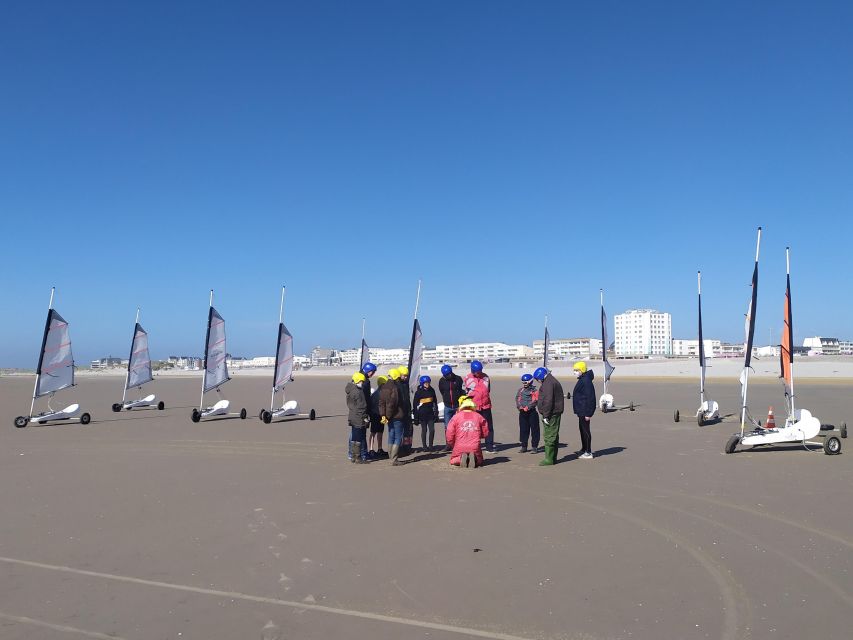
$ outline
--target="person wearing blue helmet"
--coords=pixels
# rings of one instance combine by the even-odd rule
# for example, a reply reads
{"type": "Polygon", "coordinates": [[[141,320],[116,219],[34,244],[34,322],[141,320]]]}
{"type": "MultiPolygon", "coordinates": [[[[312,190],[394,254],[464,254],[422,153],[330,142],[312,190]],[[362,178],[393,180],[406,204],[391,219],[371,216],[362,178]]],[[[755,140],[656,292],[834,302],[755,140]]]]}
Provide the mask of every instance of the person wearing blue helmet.
{"type": "Polygon", "coordinates": [[[533,376],[526,372],[521,378],[522,385],[516,395],[516,406],[519,412],[519,438],[521,446],[520,453],[528,452],[528,440],[530,441],[532,453],[537,453],[540,438],[539,417],[536,406],[538,398],[538,392],[534,384],[533,376]]]}
{"type": "Polygon", "coordinates": [[[427,452],[432,451],[434,444],[435,429],[434,427],[435,423],[438,419],[438,406],[436,394],[434,389],[431,385],[431,378],[427,375],[419,377],[419,385],[414,395],[413,402],[413,410],[416,421],[420,424],[421,432],[422,451],[427,452]]]}
{"type": "Polygon", "coordinates": [[[444,405],[444,419],[445,431],[450,421],[458,409],[459,405],[459,398],[465,395],[462,377],[454,373],[452,367],[445,363],[441,368],[441,372],[442,376],[438,384],[439,389],[444,405]]]}
{"type": "Polygon", "coordinates": [[[486,420],[488,424],[488,434],[485,441],[486,449],[489,453],[495,453],[493,416],[492,415],[492,406],[490,396],[490,380],[483,370],[483,364],[478,360],[473,360],[470,365],[471,373],[464,378],[464,386],[466,395],[476,403],[479,412],[486,420]]]}
{"type": "Polygon", "coordinates": [[[559,433],[561,417],[564,410],[564,395],[562,387],[558,380],[545,367],[539,367],[533,374],[534,379],[540,381],[539,396],[537,402],[537,408],[540,415],[545,449],[545,458],[540,462],[540,466],[550,466],[555,464],[559,443],[559,433]]]}

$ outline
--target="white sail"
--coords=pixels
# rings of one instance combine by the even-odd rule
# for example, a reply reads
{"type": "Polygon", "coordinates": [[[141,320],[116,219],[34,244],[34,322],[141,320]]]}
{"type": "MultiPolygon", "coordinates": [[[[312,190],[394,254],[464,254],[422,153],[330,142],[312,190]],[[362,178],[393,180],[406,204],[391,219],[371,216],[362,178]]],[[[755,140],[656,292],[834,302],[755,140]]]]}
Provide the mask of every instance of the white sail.
{"type": "Polygon", "coordinates": [[[274,393],[279,391],[292,380],[293,368],[293,340],[292,336],[284,324],[280,322],[279,326],[274,383],[274,393]]]}
{"type": "Polygon", "coordinates": [[[126,389],[130,389],[135,387],[139,387],[153,380],[150,355],[148,345],[148,335],[138,322],[135,326],[134,335],[128,365],[128,371],[126,389]]]}
{"type": "Polygon", "coordinates": [[[74,365],[68,324],[55,310],[50,309],[48,313],[37,371],[37,382],[34,397],[40,397],[70,387],[74,385],[74,365]]]}
{"type": "Polygon", "coordinates": [[[420,374],[422,355],[422,332],[418,321],[416,318],[414,321],[409,360],[409,387],[413,394],[417,390],[420,374]]]}
{"type": "Polygon", "coordinates": [[[208,392],[220,386],[229,380],[226,359],[226,337],[224,320],[211,305],[209,315],[205,353],[205,367],[204,392],[208,392]]]}

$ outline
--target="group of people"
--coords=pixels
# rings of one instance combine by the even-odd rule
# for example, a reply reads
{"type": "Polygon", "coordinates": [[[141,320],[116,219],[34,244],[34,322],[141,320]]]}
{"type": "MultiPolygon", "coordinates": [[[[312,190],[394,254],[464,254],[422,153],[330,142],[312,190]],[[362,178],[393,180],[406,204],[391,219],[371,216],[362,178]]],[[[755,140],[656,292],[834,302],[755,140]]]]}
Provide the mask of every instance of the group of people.
{"type": "MultiPolygon", "coordinates": [[[[439,401],[430,375],[420,376],[413,398],[410,392],[408,367],[392,368],[387,375],[376,376],[377,366],[367,361],[346,386],[349,430],[348,457],[354,464],[390,458],[392,465],[399,465],[405,441],[411,442],[415,425],[420,425],[422,452],[435,451],[435,424],[439,419],[439,401]],[[388,429],[389,453],[382,449],[386,425],[388,429]],[[377,387],[371,387],[375,375],[377,387]]],[[[438,388],[444,406],[445,442],[444,452],[450,452],[450,465],[479,468],[484,463],[483,442],[488,453],[496,453],[491,398],[491,382],[479,360],[470,363],[470,372],[462,379],[449,364],[442,365],[438,388]]],[[[518,411],[520,452],[539,453],[540,432],[544,446],[544,457],[539,466],[549,466],[556,463],[560,425],[565,406],[563,386],[546,367],[539,367],[532,374],[526,373],[520,377],[522,385],[516,393],[516,407],[518,411]]],[[[592,459],[590,422],[597,405],[592,372],[583,361],[574,364],[573,372],[577,380],[573,392],[565,397],[571,398],[573,411],[578,418],[581,446],[577,456],[581,459],[592,459]]]]}

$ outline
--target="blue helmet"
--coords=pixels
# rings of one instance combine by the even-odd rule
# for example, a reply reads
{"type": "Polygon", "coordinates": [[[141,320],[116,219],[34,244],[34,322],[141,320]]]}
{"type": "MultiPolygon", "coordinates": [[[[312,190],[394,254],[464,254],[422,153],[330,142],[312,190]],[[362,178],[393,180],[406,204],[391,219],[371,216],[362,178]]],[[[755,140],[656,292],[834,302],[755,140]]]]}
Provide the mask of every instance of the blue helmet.
{"type": "Polygon", "coordinates": [[[528,373],[526,373],[521,376],[521,381],[525,383],[529,383],[533,380],[533,376],[528,373]]]}
{"type": "Polygon", "coordinates": [[[367,361],[362,367],[362,372],[366,374],[372,373],[376,371],[377,369],[376,365],[371,362],[367,361]]]}
{"type": "Polygon", "coordinates": [[[540,367],[535,370],[532,377],[538,381],[543,381],[548,374],[548,370],[544,367],[540,367]]]}
{"type": "Polygon", "coordinates": [[[426,375],[419,377],[419,384],[422,385],[426,383],[431,383],[431,377],[427,375],[426,375]]]}
{"type": "Polygon", "coordinates": [[[451,366],[447,364],[444,364],[441,368],[441,372],[443,376],[447,376],[451,374],[453,370],[451,366]]]}
{"type": "Polygon", "coordinates": [[[470,368],[472,373],[477,373],[482,372],[483,368],[483,367],[482,363],[478,360],[473,360],[471,363],[470,368]]]}

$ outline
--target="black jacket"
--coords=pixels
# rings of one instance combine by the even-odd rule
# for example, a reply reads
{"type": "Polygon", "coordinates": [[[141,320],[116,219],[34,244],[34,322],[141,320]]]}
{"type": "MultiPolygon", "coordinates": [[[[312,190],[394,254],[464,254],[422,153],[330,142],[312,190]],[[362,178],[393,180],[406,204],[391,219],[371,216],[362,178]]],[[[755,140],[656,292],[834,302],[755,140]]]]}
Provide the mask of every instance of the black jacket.
{"type": "Polygon", "coordinates": [[[414,395],[413,402],[415,416],[418,421],[431,419],[438,420],[438,403],[434,387],[426,388],[420,386],[416,391],[414,395]]]}
{"type": "Polygon", "coordinates": [[[591,417],[595,412],[597,405],[595,388],[593,384],[594,374],[592,370],[588,370],[578,378],[572,395],[573,409],[574,413],[580,417],[591,417]]]}
{"type": "Polygon", "coordinates": [[[459,397],[465,394],[463,383],[463,378],[452,372],[449,378],[442,376],[439,381],[439,390],[445,407],[451,409],[457,409],[459,405],[459,397]]]}
{"type": "Polygon", "coordinates": [[[346,397],[348,409],[348,421],[350,426],[361,427],[365,427],[368,419],[368,404],[361,389],[354,382],[349,382],[346,386],[346,397]]]}
{"type": "Polygon", "coordinates": [[[549,372],[541,383],[539,391],[539,398],[537,404],[537,408],[540,414],[547,419],[557,414],[562,414],[564,410],[564,395],[562,387],[559,381],[549,372]]]}
{"type": "Polygon", "coordinates": [[[371,383],[370,378],[365,375],[366,380],[362,385],[362,390],[364,394],[369,410],[370,404],[370,400],[372,393],[371,383]]]}
{"type": "Polygon", "coordinates": [[[408,381],[397,380],[396,382],[398,391],[398,398],[399,406],[405,419],[411,419],[412,409],[411,394],[408,381]]]}

